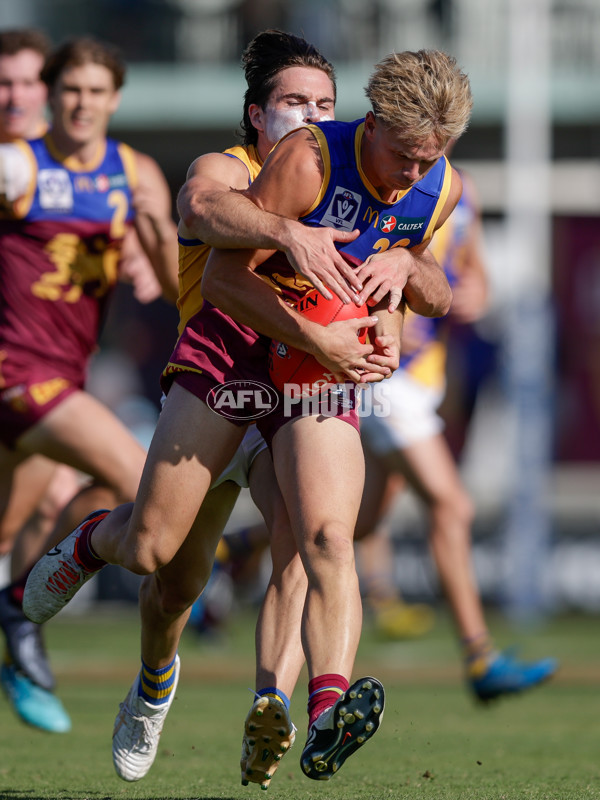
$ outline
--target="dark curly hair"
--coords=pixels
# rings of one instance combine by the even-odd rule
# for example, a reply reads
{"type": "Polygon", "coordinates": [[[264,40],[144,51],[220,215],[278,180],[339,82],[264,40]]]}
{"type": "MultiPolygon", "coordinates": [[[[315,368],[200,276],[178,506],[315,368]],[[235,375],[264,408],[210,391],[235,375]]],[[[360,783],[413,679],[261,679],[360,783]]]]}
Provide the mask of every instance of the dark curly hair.
{"type": "Polygon", "coordinates": [[[302,38],[276,29],[270,29],[260,33],[249,43],[242,56],[242,63],[248,88],[245,92],[243,118],[240,124],[243,132],[244,144],[256,144],[258,133],[251,123],[248,111],[250,105],[255,104],[264,109],[276,84],[278,75],[284,69],[297,66],[317,68],[326,73],[332,81],[335,100],[336,82],[334,67],[315,47],[302,38]]]}

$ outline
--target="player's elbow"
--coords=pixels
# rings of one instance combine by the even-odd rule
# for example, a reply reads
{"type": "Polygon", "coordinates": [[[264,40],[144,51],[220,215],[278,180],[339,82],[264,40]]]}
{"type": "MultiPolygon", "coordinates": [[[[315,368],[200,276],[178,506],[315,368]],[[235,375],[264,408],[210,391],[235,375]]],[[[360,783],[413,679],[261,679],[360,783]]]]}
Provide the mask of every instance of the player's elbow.
{"type": "Polygon", "coordinates": [[[204,209],[203,205],[200,201],[200,196],[197,190],[193,191],[189,185],[185,184],[179,192],[176,203],[179,216],[185,227],[190,230],[194,230],[203,222],[204,209]]]}
{"type": "Polygon", "coordinates": [[[177,207],[181,222],[182,222],[187,230],[195,230],[202,224],[202,217],[201,210],[199,206],[188,201],[183,202],[179,198],[177,205],[177,207]]]}
{"type": "Polygon", "coordinates": [[[444,317],[450,310],[453,297],[452,291],[449,284],[438,304],[434,303],[432,305],[432,310],[431,317],[444,317]]]}
{"type": "Polygon", "coordinates": [[[407,287],[405,287],[405,299],[408,306],[412,311],[422,316],[433,318],[445,316],[449,312],[452,302],[452,291],[447,281],[445,285],[441,285],[435,293],[430,296],[418,295],[411,293],[407,287]]]}

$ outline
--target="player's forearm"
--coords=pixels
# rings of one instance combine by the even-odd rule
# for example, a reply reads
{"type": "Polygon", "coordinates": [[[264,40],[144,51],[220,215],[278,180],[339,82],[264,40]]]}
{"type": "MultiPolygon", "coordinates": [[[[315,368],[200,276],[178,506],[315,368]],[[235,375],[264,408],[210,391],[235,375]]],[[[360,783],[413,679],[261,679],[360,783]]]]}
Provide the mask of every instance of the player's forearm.
{"type": "Polygon", "coordinates": [[[310,329],[315,325],[302,317],[280,299],[273,289],[249,268],[241,265],[240,251],[212,250],[203,275],[201,290],[204,298],[237,321],[268,337],[282,341],[299,349],[314,353],[316,349],[309,333],[310,329]]]}
{"type": "Polygon", "coordinates": [[[166,216],[159,220],[141,213],[136,219],[136,229],[143,249],[161,286],[163,297],[172,304],[177,303],[179,289],[178,278],[178,251],[175,225],[171,219],[166,216]]]}
{"type": "Polygon", "coordinates": [[[178,261],[176,255],[173,251],[173,244],[165,242],[161,244],[156,256],[153,260],[153,264],[156,276],[161,286],[164,299],[173,304],[176,304],[179,293],[178,266],[178,261]]]}
{"type": "Polygon", "coordinates": [[[332,373],[341,377],[345,374],[353,380],[381,380],[382,376],[389,373],[390,367],[377,364],[370,365],[366,358],[375,350],[371,344],[363,343],[357,334],[361,327],[373,328],[377,321],[377,317],[366,317],[336,321],[326,326],[310,320],[287,305],[270,286],[252,271],[252,252],[241,250],[213,250],[206,266],[202,281],[202,293],[205,298],[237,321],[268,337],[285,343],[312,355],[332,373]]]}
{"type": "Polygon", "coordinates": [[[441,317],[448,313],[452,300],[452,292],[445,274],[428,249],[421,253],[413,253],[414,261],[414,266],[404,288],[404,298],[409,308],[416,313],[428,317],[441,317]]]}
{"type": "Polygon", "coordinates": [[[400,348],[404,319],[405,306],[403,302],[398,309],[392,313],[389,312],[387,302],[383,301],[370,309],[370,314],[376,314],[378,321],[373,331],[375,335],[380,336],[389,335],[393,336],[397,343],[398,351],[400,348]]]}
{"type": "Polygon", "coordinates": [[[240,191],[215,189],[200,192],[196,190],[192,193],[183,187],[178,199],[178,209],[188,235],[214,247],[223,248],[242,248],[272,250],[280,249],[285,250],[292,237],[294,228],[299,228],[299,222],[262,210],[240,191]]]}

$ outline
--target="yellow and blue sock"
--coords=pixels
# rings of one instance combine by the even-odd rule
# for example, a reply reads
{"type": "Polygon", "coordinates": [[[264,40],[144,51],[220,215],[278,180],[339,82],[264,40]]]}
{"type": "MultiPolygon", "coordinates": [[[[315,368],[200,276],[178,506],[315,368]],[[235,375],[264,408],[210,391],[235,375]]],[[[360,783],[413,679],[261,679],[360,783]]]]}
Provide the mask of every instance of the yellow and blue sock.
{"type": "Polygon", "coordinates": [[[490,664],[498,654],[487,631],[475,636],[462,639],[463,656],[468,677],[471,679],[479,679],[487,672],[490,664]]]}
{"type": "Polygon", "coordinates": [[[147,704],[159,707],[168,702],[174,687],[176,673],[175,668],[175,658],[167,666],[157,669],[152,669],[142,660],[142,667],[138,687],[138,696],[142,697],[147,704]]]}
{"type": "Polygon", "coordinates": [[[290,700],[284,692],[279,689],[275,687],[266,687],[255,692],[256,697],[266,696],[273,697],[281,702],[285,707],[288,712],[290,707],[290,700]]]}

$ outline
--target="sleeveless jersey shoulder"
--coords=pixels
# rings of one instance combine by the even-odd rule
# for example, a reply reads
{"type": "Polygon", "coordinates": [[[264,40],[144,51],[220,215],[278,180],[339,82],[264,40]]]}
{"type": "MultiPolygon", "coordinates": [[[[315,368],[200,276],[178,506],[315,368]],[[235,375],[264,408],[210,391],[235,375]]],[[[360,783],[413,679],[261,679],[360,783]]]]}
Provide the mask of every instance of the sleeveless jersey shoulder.
{"type": "MultiPolygon", "coordinates": [[[[180,316],[178,328],[180,335],[189,321],[202,307],[204,302],[201,292],[201,280],[211,248],[199,239],[188,239],[178,236],[179,252],[179,296],[177,304],[180,316]]],[[[262,162],[256,148],[252,145],[237,145],[223,151],[224,155],[240,160],[247,169],[250,183],[256,178],[262,166],[262,162]]]]}
{"type": "Polygon", "coordinates": [[[255,180],[263,165],[255,145],[237,145],[224,151],[224,154],[230,157],[236,158],[244,164],[248,170],[249,176],[249,183],[255,180]]]}
{"type": "Polygon", "coordinates": [[[124,168],[128,184],[132,189],[136,188],[139,182],[139,178],[137,164],[134,150],[128,145],[122,142],[117,142],[116,144],[118,153],[124,168]]]}
{"type": "Polygon", "coordinates": [[[304,223],[315,226],[326,226],[349,231],[359,228],[361,236],[341,249],[353,263],[361,263],[369,256],[395,246],[413,247],[430,238],[449,194],[452,170],[446,158],[441,158],[416,185],[405,191],[399,191],[394,202],[383,201],[363,171],[361,164],[361,144],[364,133],[364,119],[349,123],[327,122],[309,126],[318,142],[326,178],[319,196],[312,207],[302,219],[304,223]]]}

